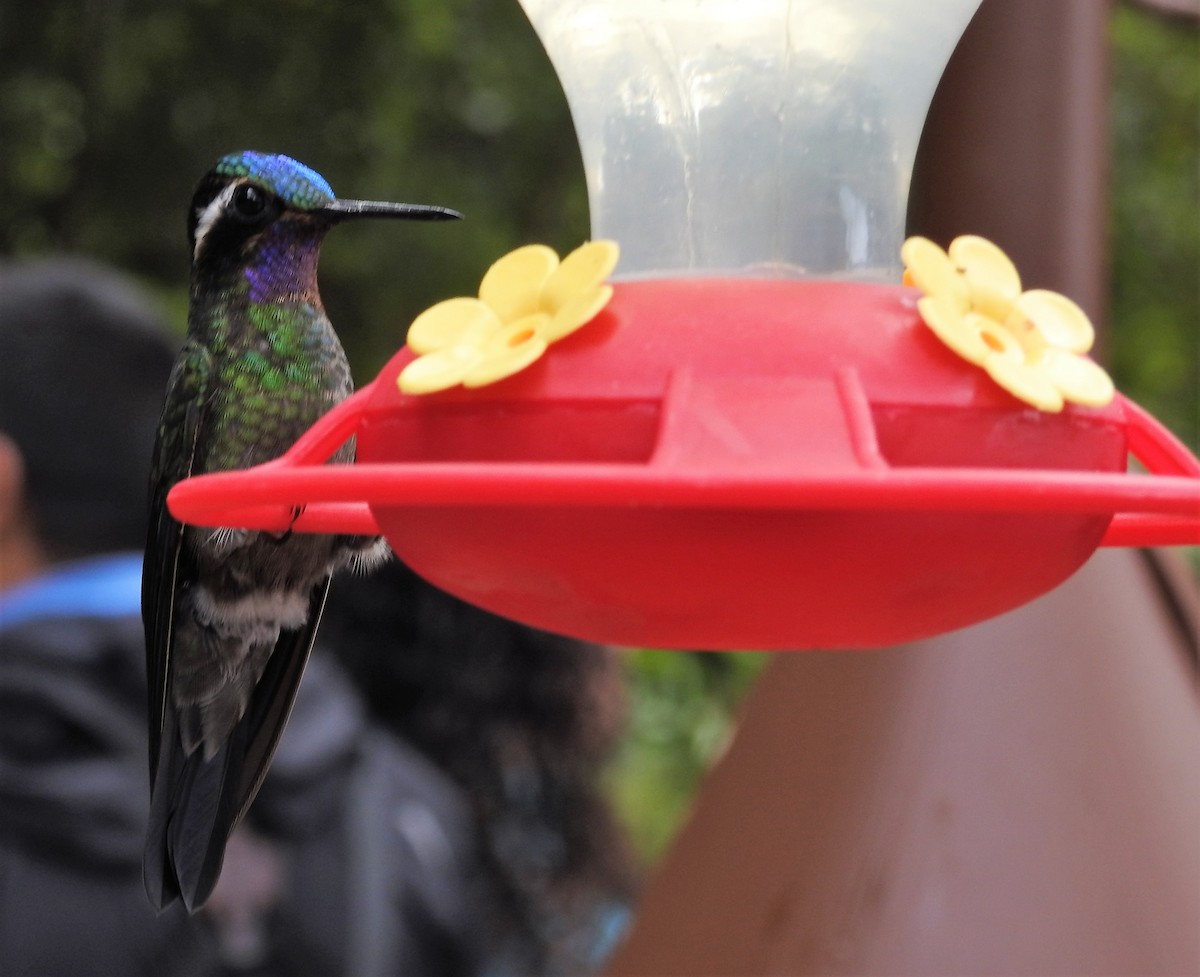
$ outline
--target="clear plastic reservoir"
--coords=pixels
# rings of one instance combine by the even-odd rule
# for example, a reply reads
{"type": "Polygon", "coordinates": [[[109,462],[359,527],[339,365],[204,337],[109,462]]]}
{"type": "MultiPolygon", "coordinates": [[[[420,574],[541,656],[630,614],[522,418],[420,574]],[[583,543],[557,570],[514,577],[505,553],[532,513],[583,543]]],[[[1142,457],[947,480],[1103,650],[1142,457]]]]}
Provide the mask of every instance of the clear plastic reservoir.
{"type": "Polygon", "coordinates": [[[615,238],[622,247],[619,277],[737,274],[897,281],[911,168],[930,99],[950,54],[980,0],[520,0],[556,67],[572,111],[586,171],[593,237],[615,238]]]}

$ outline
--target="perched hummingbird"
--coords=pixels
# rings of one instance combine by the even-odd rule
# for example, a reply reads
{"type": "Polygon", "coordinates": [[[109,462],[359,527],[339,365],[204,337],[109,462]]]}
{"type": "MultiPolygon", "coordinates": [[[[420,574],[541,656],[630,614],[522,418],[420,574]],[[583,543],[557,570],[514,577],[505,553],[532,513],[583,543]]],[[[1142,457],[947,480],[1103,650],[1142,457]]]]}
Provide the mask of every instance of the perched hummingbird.
{"type": "MultiPolygon", "coordinates": [[[[438,220],[460,216],[441,207],[337,199],[321,175],[289,157],[247,151],[224,156],[197,186],[190,208],[191,281],[187,337],[169,380],[152,461],[150,517],[142,597],[148,664],[151,806],[143,875],[150,900],[159,910],[180,896],[191,911],[207,900],[219,875],[227,837],[258,791],[291,708],[315,635],[332,572],[354,563],[371,564],[387,556],[382,539],[185,527],[170,516],[165,501],[171,486],[189,475],[252,466],[280,455],[316,420],[353,391],[349,365],[320,300],[316,278],[319,251],[327,230],[342,221],[370,216],[438,220]]],[[[353,442],[346,443],[334,460],[353,460],[353,442]]]]}

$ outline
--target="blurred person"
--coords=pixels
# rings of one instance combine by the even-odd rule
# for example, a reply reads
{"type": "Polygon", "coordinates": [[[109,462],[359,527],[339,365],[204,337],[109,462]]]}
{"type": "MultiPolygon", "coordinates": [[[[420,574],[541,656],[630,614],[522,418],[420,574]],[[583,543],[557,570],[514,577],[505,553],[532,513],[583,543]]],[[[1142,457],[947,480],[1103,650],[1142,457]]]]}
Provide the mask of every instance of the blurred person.
{"type": "Polygon", "coordinates": [[[323,639],[345,666],[377,720],[447,773],[468,798],[475,822],[487,903],[480,924],[486,936],[487,977],[555,977],[596,973],[615,948],[628,924],[635,883],[632,857],[600,788],[602,769],[616,746],[625,718],[624,679],[618,652],[517,624],[472,606],[428,584],[396,560],[365,579],[335,579],[322,628],[323,639]]]}
{"type": "Polygon", "coordinates": [[[149,449],[174,349],[154,314],[126,283],[95,265],[76,260],[0,266],[0,972],[8,974],[183,974],[213,959],[212,942],[180,911],[156,918],[141,894],[140,863],[147,804],[144,655],[139,612],[142,539],[149,449]]]}
{"type": "Polygon", "coordinates": [[[232,841],[225,872],[205,913],[191,918],[177,904],[156,918],[141,884],[141,859],[148,813],[145,654],[139,604],[150,449],[175,346],[138,292],[116,274],[82,260],[61,259],[0,266],[0,972],[24,975],[250,975],[272,977],[476,974],[481,967],[474,834],[462,792],[427,760],[369,723],[353,690],[332,663],[314,656],[263,793],[232,841]]]}

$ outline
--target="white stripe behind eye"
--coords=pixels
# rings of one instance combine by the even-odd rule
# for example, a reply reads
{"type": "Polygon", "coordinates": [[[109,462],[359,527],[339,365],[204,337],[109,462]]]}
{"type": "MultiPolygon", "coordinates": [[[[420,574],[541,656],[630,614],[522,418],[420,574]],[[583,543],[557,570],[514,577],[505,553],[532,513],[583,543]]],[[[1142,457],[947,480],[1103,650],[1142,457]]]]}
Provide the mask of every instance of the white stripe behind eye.
{"type": "Polygon", "coordinates": [[[228,205],[238,184],[232,183],[224,189],[197,214],[193,260],[198,259],[207,235],[223,211],[228,205]]]}

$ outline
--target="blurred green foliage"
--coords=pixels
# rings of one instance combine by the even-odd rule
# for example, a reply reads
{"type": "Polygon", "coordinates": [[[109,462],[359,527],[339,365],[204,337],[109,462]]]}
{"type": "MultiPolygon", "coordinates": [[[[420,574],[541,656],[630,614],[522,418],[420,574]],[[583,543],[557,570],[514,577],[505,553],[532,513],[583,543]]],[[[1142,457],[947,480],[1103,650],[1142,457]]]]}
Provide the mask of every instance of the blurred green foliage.
{"type": "Polygon", "coordinates": [[[1147,407],[1191,446],[1200,445],[1200,30],[1186,20],[1157,17],[1136,6],[1117,5],[1112,22],[1113,66],[1112,133],[1113,138],[1111,234],[1112,300],[1108,356],[1119,389],[1147,407]]]}
{"type": "Polygon", "coordinates": [[[630,723],[610,776],[611,793],[628,826],[635,849],[649,860],[661,852],[685,815],[699,779],[725,747],[732,736],[737,705],[770,656],[764,653],[673,652],[643,650],[628,652],[630,723]]]}
{"type": "Polygon", "coordinates": [[[349,226],[331,237],[322,256],[322,293],[362,382],[399,346],[414,314],[440,298],[473,290],[490,261],[515,245],[538,239],[565,252],[587,238],[588,229],[581,163],[567,107],[548,59],[515,0],[356,0],[332,5],[306,0],[206,0],[97,2],[48,0],[34,4],[0,4],[0,255],[70,250],[105,259],[136,273],[160,291],[182,326],[187,270],[184,212],[195,182],[221,154],[244,147],[284,152],[315,166],[342,195],[446,204],[468,215],[461,225],[349,226]]]}
{"type": "MultiPolygon", "coordinates": [[[[350,0],[332,5],[310,0],[125,0],[121,3],[45,0],[0,5],[0,257],[73,250],[132,270],[159,294],[182,331],[186,296],[185,206],[195,182],[220,154],[244,147],[286,152],[318,168],[342,195],[446,204],[468,215],[463,224],[359,226],[331,236],[322,260],[322,291],[361,383],[397,348],[414,313],[442,297],[472,291],[489,261],[515,245],[539,240],[566,251],[588,236],[583,174],[568,112],[550,64],[515,0],[350,0]]],[[[1112,365],[1118,383],[1195,446],[1200,438],[1197,377],[1200,348],[1200,41],[1194,27],[1120,4],[1114,15],[1112,365]]],[[[612,774],[612,790],[644,855],[651,858],[671,838],[699,777],[729,737],[740,696],[769,656],[640,651],[629,654],[631,729],[612,774]]]]}

